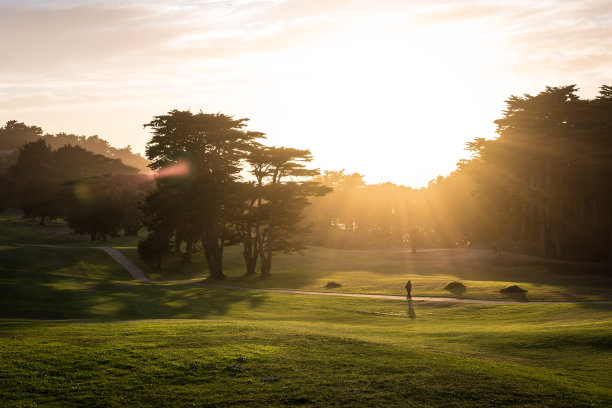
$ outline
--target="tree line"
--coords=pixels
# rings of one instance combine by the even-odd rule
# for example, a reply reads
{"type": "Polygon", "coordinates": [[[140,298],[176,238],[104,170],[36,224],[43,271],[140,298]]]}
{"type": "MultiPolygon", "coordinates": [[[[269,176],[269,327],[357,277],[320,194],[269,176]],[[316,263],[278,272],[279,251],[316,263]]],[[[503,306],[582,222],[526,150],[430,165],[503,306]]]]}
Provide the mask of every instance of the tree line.
{"type": "Polygon", "coordinates": [[[55,150],[42,139],[25,144],[19,151],[16,162],[8,168],[2,179],[2,205],[22,210],[25,217],[38,218],[42,226],[47,219],[64,218],[76,232],[89,234],[92,240],[101,239],[105,240],[107,236],[116,236],[122,229],[126,235],[135,235],[143,224],[143,218],[138,207],[138,201],[144,199],[145,193],[153,187],[149,177],[138,173],[137,169],[123,164],[119,159],[112,159],[86,150],[79,146],[66,145],[55,150]]]}
{"type": "MultiPolygon", "coordinates": [[[[92,239],[102,239],[121,230],[131,235],[145,225],[149,235],[138,244],[140,257],[160,267],[165,256],[177,255],[189,263],[196,250],[203,253],[212,278],[223,278],[223,250],[230,245],[241,245],[246,273],[270,276],[273,253],[298,251],[308,244],[341,248],[367,248],[480,247],[502,247],[507,250],[560,258],[594,260],[612,259],[612,87],[603,86],[595,99],[579,99],[575,86],[548,88],[536,95],[510,96],[502,117],[497,120],[497,139],[475,139],[467,145],[473,158],[459,162],[456,172],[432,180],[426,188],[415,189],[389,183],[367,185],[360,174],[308,169],[312,156],[308,150],[263,145],[265,134],[246,130],[247,119],[236,119],[226,115],[174,110],[156,117],[145,125],[153,134],[145,150],[156,179],[147,178],[123,163],[70,144],[53,147],[40,137],[22,147],[0,180],[0,187],[8,205],[20,208],[29,216],[44,218],[63,216],[76,231],[90,234],[92,239]]],[[[38,129],[11,121],[0,132],[0,140],[18,126],[40,136],[38,129]]]]}
{"type": "Polygon", "coordinates": [[[21,122],[10,120],[4,126],[0,127],[0,152],[5,153],[0,155],[0,170],[5,170],[15,162],[19,153],[19,149],[27,143],[42,140],[48,145],[54,149],[60,148],[66,145],[78,146],[93,153],[102,155],[109,158],[121,160],[125,165],[134,167],[140,171],[145,173],[149,171],[148,166],[149,162],[142,156],[131,151],[131,146],[127,146],[123,148],[117,148],[112,146],[105,140],[96,135],[90,136],[77,135],[69,133],[62,132],[55,134],[44,133],[41,127],[35,126],[29,126],[21,122]]]}
{"type": "Polygon", "coordinates": [[[174,110],[165,115],[156,116],[147,126],[154,133],[146,148],[147,157],[151,160],[151,168],[158,171],[155,190],[147,197],[142,208],[146,216],[146,225],[150,232],[147,238],[139,243],[138,249],[142,258],[160,265],[164,255],[183,250],[182,255],[184,261],[189,262],[195,244],[201,244],[211,278],[223,279],[223,251],[226,246],[241,244],[247,274],[255,274],[258,264],[262,278],[270,275],[273,253],[278,251],[291,252],[303,248],[299,238],[304,229],[301,223],[301,215],[308,202],[308,197],[325,195],[329,189],[312,180],[319,170],[307,169],[305,164],[313,160],[309,150],[267,146],[259,143],[264,137],[264,133],[244,130],[248,119],[236,119],[226,115],[174,110]]]}
{"type": "Polygon", "coordinates": [[[612,86],[602,86],[594,99],[581,99],[576,95],[577,87],[573,86],[551,87],[536,95],[511,96],[507,101],[503,117],[496,121],[498,138],[492,139],[475,139],[466,146],[473,154],[471,159],[460,162],[456,171],[447,176],[432,180],[426,189],[413,189],[392,184],[366,185],[361,175],[338,172],[324,172],[320,178],[321,183],[334,187],[333,194],[314,200],[307,214],[308,220],[316,225],[309,242],[320,245],[345,248],[452,247],[468,245],[489,248],[494,246],[512,251],[566,259],[601,260],[612,259],[612,86]]]}
{"type": "Polygon", "coordinates": [[[477,139],[468,145],[475,159],[461,164],[456,179],[471,179],[476,185],[474,192],[489,210],[481,216],[492,238],[502,241],[518,250],[559,258],[600,259],[612,259],[612,86],[602,86],[598,95],[592,99],[579,99],[575,85],[550,88],[536,95],[512,96],[507,101],[503,117],[496,121],[498,138],[494,140],[477,139]]]}

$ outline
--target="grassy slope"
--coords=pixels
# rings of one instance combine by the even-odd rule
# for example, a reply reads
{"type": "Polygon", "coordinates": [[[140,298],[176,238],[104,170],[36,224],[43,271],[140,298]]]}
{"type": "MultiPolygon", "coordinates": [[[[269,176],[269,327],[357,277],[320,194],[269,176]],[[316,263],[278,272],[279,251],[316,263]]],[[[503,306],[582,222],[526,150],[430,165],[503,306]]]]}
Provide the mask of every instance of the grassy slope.
{"type": "MultiPolygon", "coordinates": [[[[244,277],[244,268],[239,246],[226,248],[224,262],[229,284],[253,287],[282,288],[323,291],[327,282],[334,281],[341,283],[342,287],[330,291],[403,295],[405,280],[413,280],[413,296],[455,296],[443,289],[450,281],[462,281],[468,288],[463,298],[506,300],[507,296],[499,293],[499,289],[516,284],[528,290],[527,300],[561,301],[566,300],[612,300],[612,266],[529,261],[507,255],[497,257],[490,251],[466,250],[449,250],[425,251],[417,253],[386,251],[347,251],[322,248],[311,248],[305,251],[305,256],[277,254],[273,261],[273,277],[263,280],[257,277],[244,277]]],[[[90,246],[107,245],[117,248],[138,265],[154,280],[164,280],[204,279],[207,273],[205,263],[201,254],[194,256],[193,264],[183,265],[177,257],[166,260],[164,270],[158,271],[139,261],[135,247],[138,237],[122,237],[110,239],[107,243],[97,242],[93,243],[78,235],[72,234],[66,226],[59,222],[52,223],[50,227],[41,228],[33,221],[20,219],[17,213],[0,214],[0,243],[58,243],[73,246],[90,246]]]]}
{"type": "MultiPolygon", "coordinates": [[[[274,259],[273,276],[264,280],[256,276],[246,277],[239,247],[226,248],[224,258],[225,272],[228,276],[227,284],[250,287],[357,293],[366,293],[400,295],[405,294],[404,287],[407,278],[413,281],[413,296],[432,296],[455,297],[443,288],[451,281],[460,281],[468,287],[462,298],[508,300],[509,296],[499,293],[499,289],[516,284],[528,291],[526,299],[536,301],[612,300],[612,266],[552,263],[516,260],[508,256],[496,257],[488,251],[470,250],[448,250],[426,251],[417,253],[374,251],[349,251],[313,247],[306,250],[304,255],[290,255],[278,254],[274,259]],[[325,284],[330,281],[340,282],[343,286],[337,289],[326,289],[325,284]]],[[[206,267],[202,256],[195,256],[193,264],[183,265],[177,257],[166,260],[163,271],[152,269],[139,260],[135,248],[120,246],[120,250],[154,279],[205,279],[206,267]]]]}
{"type": "Polygon", "coordinates": [[[396,301],[315,298],[275,294],[250,295],[197,287],[179,296],[160,295],[167,305],[149,305],[149,316],[191,315],[201,320],[145,320],[100,322],[100,315],[95,321],[3,321],[0,325],[2,399],[9,404],[160,405],[173,406],[186,404],[230,406],[279,406],[307,404],[337,406],[502,406],[515,404],[519,406],[610,406],[612,399],[608,374],[612,363],[610,305],[508,306],[501,307],[413,305],[414,319],[408,317],[407,304],[396,301]],[[194,299],[194,304],[176,304],[183,297],[194,299]],[[277,376],[278,382],[261,381],[277,376]],[[239,363],[237,357],[243,356],[247,361],[239,363]]]}
{"type": "MultiPolygon", "coordinates": [[[[89,249],[18,248],[5,246],[0,249],[0,398],[6,406],[56,405],[123,406],[238,406],[611,406],[612,400],[609,377],[612,360],[612,305],[581,304],[496,306],[413,303],[411,307],[402,301],[319,297],[222,290],[191,285],[151,285],[134,282],[102,252],[89,249]]],[[[353,277],[353,263],[366,265],[367,280],[381,279],[374,289],[406,278],[399,270],[388,277],[381,272],[399,268],[393,259],[379,270],[374,267],[380,258],[374,253],[350,253],[345,257],[318,248],[295,267],[295,258],[279,258],[279,282],[253,280],[252,284],[318,285],[332,273],[353,277]],[[291,272],[309,270],[316,275],[311,280],[291,272]],[[344,272],[332,272],[334,262],[346,267],[344,272]]],[[[238,282],[238,257],[233,253],[229,271],[238,282]]]]}

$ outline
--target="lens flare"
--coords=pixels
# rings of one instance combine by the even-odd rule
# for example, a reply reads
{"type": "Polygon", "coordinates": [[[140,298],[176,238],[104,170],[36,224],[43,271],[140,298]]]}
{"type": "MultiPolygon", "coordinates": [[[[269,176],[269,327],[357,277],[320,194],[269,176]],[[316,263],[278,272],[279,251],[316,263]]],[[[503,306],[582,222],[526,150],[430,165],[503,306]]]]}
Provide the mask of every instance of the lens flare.
{"type": "Polygon", "coordinates": [[[185,177],[191,175],[191,169],[189,163],[186,161],[179,161],[179,162],[165,167],[161,169],[157,172],[155,176],[156,178],[177,177],[185,177]]]}

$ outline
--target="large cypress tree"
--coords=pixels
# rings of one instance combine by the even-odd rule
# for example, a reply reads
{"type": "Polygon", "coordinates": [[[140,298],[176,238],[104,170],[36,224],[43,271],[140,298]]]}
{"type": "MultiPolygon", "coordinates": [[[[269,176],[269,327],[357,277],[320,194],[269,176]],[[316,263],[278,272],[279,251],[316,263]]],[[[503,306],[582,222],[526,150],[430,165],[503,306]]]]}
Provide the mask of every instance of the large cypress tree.
{"type": "Polygon", "coordinates": [[[244,130],[247,119],[237,119],[220,113],[210,114],[201,112],[194,114],[189,111],[174,110],[165,115],[157,116],[145,126],[152,129],[153,136],[147,145],[146,153],[151,162],[150,168],[160,171],[157,183],[158,196],[172,196],[172,201],[164,200],[165,205],[155,208],[155,200],[149,200],[148,214],[159,219],[174,220],[178,225],[170,226],[160,224],[160,228],[166,229],[173,227],[175,231],[188,220],[189,234],[195,229],[200,234],[205,256],[211,277],[217,279],[223,278],[222,261],[224,246],[230,242],[227,220],[230,215],[235,213],[227,206],[231,201],[230,196],[234,193],[241,169],[241,162],[246,156],[249,144],[256,139],[264,137],[262,133],[244,130]],[[164,169],[170,169],[177,165],[182,167],[185,171],[164,174],[164,169]],[[163,218],[155,212],[172,212],[163,218]]]}

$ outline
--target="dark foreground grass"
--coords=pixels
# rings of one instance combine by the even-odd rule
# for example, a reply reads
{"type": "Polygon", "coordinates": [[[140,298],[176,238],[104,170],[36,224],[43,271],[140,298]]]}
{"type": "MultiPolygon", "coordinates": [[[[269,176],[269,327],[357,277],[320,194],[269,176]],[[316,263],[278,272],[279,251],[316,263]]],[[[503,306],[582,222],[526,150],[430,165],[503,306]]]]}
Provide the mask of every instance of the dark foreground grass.
{"type": "MultiPolygon", "coordinates": [[[[528,291],[520,300],[547,301],[612,300],[612,264],[592,264],[557,262],[505,254],[497,256],[491,251],[462,249],[424,250],[414,254],[404,251],[353,251],[312,247],[306,250],[303,255],[278,254],[274,257],[272,276],[264,280],[254,276],[244,276],[245,270],[240,248],[234,245],[224,251],[224,267],[228,284],[249,287],[402,295],[406,279],[412,279],[414,296],[457,297],[443,288],[451,281],[460,281],[468,288],[461,298],[507,300],[513,296],[501,294],[499,290],[515,284],[528,291]],[[330,281],[340,282],[342,287],[330,290],[324,286],[330,281]]],[[[48,226],[41,227],[34,221],[22,218],[18,211],[0,213],[0,244],[53,244],[73,247],[110,246],[120,250],[152,279],[169,281],[205,279],[207,275],[207,268],[201,250],[194,255],[192,263],[184,264],[178,255],[164,260],[164,270],[157,270],[139,260],[136,248],[139,237],[114,237],[105,242],[91,242],[82,236],[73,234],[62,221],[51,221],[48,226]]]]}
{"type": "Polygon", "coordinates": [[[0,400],[3,406],[343,406],[348,407],[471,406],[611,406],[610,375],[612,363],[612,304],[521,305],[501,306],[438,304],[384,300],[323,297],[224,290],[201,286],[141,284],[128,279],[99,251],[82,249],[25,248],[5,247],[0,253],[1,274],[0,367],[0,400]]]}
{"type": "MultiPolygon", "coordinates": [[[[411,320],[400,302],[361,300],[315,299],[277,294],[264,297],[257,306],[238,300],[221,313],[211,313],[203,320],[88,321],[1,321],[0,326],[1,363],[0,396],[6,406],[192,406],[458,406],[553,406],[557,407],[608,406],[612,403],[608,369],[612,363],[610,322],[604,317],[611,309],[600,306],[586,309],[580,306],[439,307],[415,303],[415,318],[411,320]]],[[[204,305],[216,298],[214,292],[202,300],[204,305]]]]}
{"type": "MultiPolygon", "coordinates": [[[[548,407],[612,406],[611,374],[612,360],[612,304],[569,304],[493,306],[324,297],[225,290],[195,285],[143,284],[134,281],[102,251],[84,248],[70,249],[0,246],[0,406],[14,407],[35,406],[181,406],[226,407],[234,406],[455,407],[491,406],[548,407]]],[[[278,258],[279,280],[250,280],[252,285],[314,286],[334,272],[355,280],[357,289],[379,291],[404,278],[398,253],[385,259],[382,252],[344,253],[315,248],[310,257],[278,258]]],[[[464,261],[433,258],[415,260],[409,267],[426,281],[425,271],[478,275],[486,269],[470,270],[464,261]],[[448,263],[459,267],[458,272],[449,271],[448,263]]],[[[250,282],[240,276],[238,257],[230,252],[227,266],[231,282],[250,282]]],[[[559,286],[563,281],[547,282],[544,274],[533,284],[559,286]]],[[[513,273],[527,274],[531,269],[521,269],[513,273]]],[[[187,274],[197,271],[197,261],[187,274]]],[[[435,282],[435,273],[427,282],[435,282]]]]}

